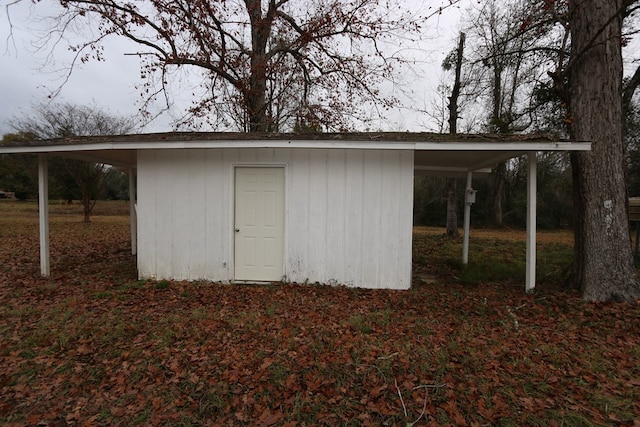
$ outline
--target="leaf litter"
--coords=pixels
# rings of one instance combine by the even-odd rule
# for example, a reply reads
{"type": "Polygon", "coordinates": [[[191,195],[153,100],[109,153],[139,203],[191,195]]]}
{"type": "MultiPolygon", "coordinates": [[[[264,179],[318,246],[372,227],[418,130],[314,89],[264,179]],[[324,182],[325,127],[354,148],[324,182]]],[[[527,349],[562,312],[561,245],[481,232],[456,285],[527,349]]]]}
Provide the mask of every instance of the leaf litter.
{"type": "Polygon", "coordinates": [[[236,425],[289,426],[322,425],[640,425],[640,303],[592,304],[580,301],[579,294],[556,287],[543,288],[533,295],[524,295],[521,284],[505,281],[462,286],[446,274],[429,283],[417,283],[408,291],[350,289],[346,287],[276,283],[262,286],[238,286],[200,282],[148,282],[135,280],[135,261],[129,251],[128,216],[96,216],[91,224],[53,215],[51,221],[52,277],[39,277],[37,220],[3,218],[0,235],[0,424],[8,426],[121,425],[236,425]]]}

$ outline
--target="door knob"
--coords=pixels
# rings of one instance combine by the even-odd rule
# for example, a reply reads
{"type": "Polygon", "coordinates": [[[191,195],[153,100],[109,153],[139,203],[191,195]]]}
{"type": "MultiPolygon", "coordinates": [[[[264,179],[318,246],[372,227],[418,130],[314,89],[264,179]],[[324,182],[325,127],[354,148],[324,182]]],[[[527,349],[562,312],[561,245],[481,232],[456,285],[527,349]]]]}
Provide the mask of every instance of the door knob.
{"type": "Polygon", "coordinates": [[[235,232],[239,232],[240,231],[239,228],[235,228],[235,232]]]}

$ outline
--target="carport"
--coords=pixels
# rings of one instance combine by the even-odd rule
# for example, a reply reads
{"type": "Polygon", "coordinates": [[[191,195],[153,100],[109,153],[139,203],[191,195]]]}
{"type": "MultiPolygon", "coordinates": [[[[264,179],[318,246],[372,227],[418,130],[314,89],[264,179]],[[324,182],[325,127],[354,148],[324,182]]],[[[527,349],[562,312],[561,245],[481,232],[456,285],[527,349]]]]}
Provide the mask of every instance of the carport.
{"type": "MultiPolygon", "coordinates": [[[[537,168],[536,153],[548,151],[584,151],[590,149],[590,143],[568,141],[541,135],[447,135],[424,133],[369,133],[289,134],[201,133],[163,133],[155,134],[85,137],[38,141],[0,147],[0,154],[21,153],[39,154],[39,190],[41,275],[50,275],[49,255],[47,155],[57,155],[110,165],[128,171],[130,177],[132,254],[138,253],[140,223],[150,219],[137,217],[135,194],[141,190],[134,180],[139,168],[148,168],[152,158],[166,156],[168,152],[179,157],[184,153],[199,153],[213,156],[235,153],[233,159],[223,169],[223,173],[231,173],[236,166],[282,166],[289,180],[300,180],[302,169],[298,157],[313,158],[319,153],[326,170],[345,170],[343,179],[346,186],[352,179],[345,162],[356,153],[363,163],[362,190],[373,191],[363,175],[392,188],[388,194],[394,196],[393,185],[402,185],[404,195],[389,203],[402,203],[402,209],[412,212],[413,196],[407,197],[406,185],[413,182],[413,175],[435,175],[466,178],[466,193],[464,225],[463,263],[468,261],[470,226],[470,209],[475,197],[472,182],[474,174],[487,174],[498,162],[525,155],[528,159],[526,267],[525,292],[535,288],[536,254],[536,176],[537,168]],[[380,167],[379,173],[371,166],[372,162],[380,167]],[[333,158],[338,158],[341,163],[331,164],[333,158]],[[392,163],[392,167],[385,166],[388,158],[392,163]],[[407,172],[404,165],[413,169],[407,172]]],[[[284,270],[286,277],[303,277],[312,275],[308,271],[296,274],[292,267],[289,252],[295,250],[297,242],[285,243],[284,270]]],[[[399,289],[405,289],[407,280],[406,260],[399,260],[399,289]]],[[[405,241],[399,241],[398,246],[406,257],[407,219],[405,214],[399,221],[405,241]]],[[[214,280],[233,281],[233,262],[230,268],[224,260],[225,268],[231,269],[230,275],[220,268],[222,276],[202,277],[214,280]]],[[[385,259],[373,260],[379,274],[391,277],[388,281],[393,283],[394,275],[378,267],[385,259]]],[[[176,170],[162,172],[169,176],[183,173],[188,166],[180,166],[176,159],[176,170]]],[[[313,281],[334,281],[329,276],[318,273],[313,281]]],[[[229,234],[229,247],[233,247],[233,228],[239,229],[231,224],[229,234]]],[[[149,233],[145,232],[142,237],[147,252],[149,233]]],[[[310,175],[304,178],[311,187],[316,176],[310,175]]],[[[384,203],[376,202],[375,209],[385,210],[384,203]]],[[[299,192],[290,192],[286,194],[289,199],[299,192]]],[[[329,262],[325,251],[321,262],[329,262]]],[[[389,218],[388,214],[383,212],[379,217],[389,218]]],[[[139,253],[138,266],[140,274],[141,261],[139,253]]],[[[381,249],[372,247],[368,249],[374,252],[381,249]]],[[[146,276],[157,277],[153,271],[146,276]]],[[[352,286],[359,286],[360,282],[354,281],[352,286]]],[[[324,195],[329,201],[333,195],[324,195]]],[[[329,176],[333,183],[340,182],[329,176]]],[[[366,200],[367,194],[358,196],[366,200]]],[[[310,258],[318,257],[307,252],[310,258]]]]}

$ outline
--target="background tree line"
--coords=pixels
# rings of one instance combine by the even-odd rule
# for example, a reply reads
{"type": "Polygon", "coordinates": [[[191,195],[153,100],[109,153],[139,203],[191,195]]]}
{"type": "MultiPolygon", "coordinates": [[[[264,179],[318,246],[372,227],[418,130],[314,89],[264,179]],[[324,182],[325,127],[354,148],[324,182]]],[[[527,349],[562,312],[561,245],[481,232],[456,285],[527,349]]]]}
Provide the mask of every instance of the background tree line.
{"type": "MultiPolygon", "coordinates": [[[[504,190],[502,204],[502,221],[500,225],[495,222],[493,202],[491,198],[494,182],[491,176],[474,175],[473,188],[478,191],[476,200],[471,209],[472,227],[495,227],[499,226],[519,228],[526,228],[527,161],[525,156],[507,162],[504,175],[504,190]]],[[[571,173],[566,154],[547,153],[538,155],[538,169],[537,224],[540,229],[571,228],[573,224],[573,205],[571,195],[571,173]]],[[[434,177],[416,177],[414,196],[414,224],[445,227],[447,219],[447,204],[448,178],[434,177]]],[[[456,179],[456,211],[458,218],[462,218],[464,203],[465,179],[456,179]]]]}
{"type": "MultiPolygon", "coordinates": [[[[470,9],[462,30],[465,42],[459,96],[455,101],[462,132],[517,133],[551,134],[568,139],[570,121],[565,110],[565,103],[556,89],[549,71],[560,55],[569,55],[566,30],[553,27],[561,17],[557,15],[551,19],[547,15],[531,12],[539,8],[539,2],[512,0],[490,0],[470,9]]],[[[474,176],[473,187],[478,190],[478,198],[472,209],[473,224],[479,226],[502,226],[525,227],[527,158],[517,158],[496,166],[490,177],[474,176]]],[[[538,226],[542,228],[571,227],[574,222],[571,164],[568,154],[559,153],[538,154],[538,226]]],[[[624,108],[626,160],[629,197],[640,196],[640,104],[635,89],[639,77],[636,69],[636,76],[625,79],[624,86],[628,97],[624,108]]],[[[445,226],[446,222],[448,184],[446,179],[434,177],[417,177],[415,185],[415,224],[445,226]]],[[[452,50],[443,62],[443,76],[438,91],[443,98],[431,106],[429,113],[440,125],[440,131],[446,130],[453,93],[455,92],[454,67],[460,47],[452,50]]],[[[461,217],[464,206],[464,178],[456,181],[456,214],[461,217]]],[[[632,33],[635,21],[628,15],[627,31],[632,33]]],[[[550,2],[548,8],[552,4],[559,5],[563,2],[550,2]]]]}
{"type": "MultiPolygon", "coordinates": [[[[193,107],[184,119],[195,127],[200,120],[213,126],[255,132],[284,131],[300,123],[331,130],[344,130],[366,122],[367,110],[379,113],[398,103],[395,97],[381,95],[380,86],[383,82],[397,83],[397,65],[412,62],[403,43],[421,35],[423,23],[442,10],[429,2],[429,13],[411,11],[409,3],[373,0],[318,0],[172,1],[127,2],[115,0],[60,0],[61,11],[52,17],[52,27],[40,41],[53,50],[67,35],[78,42],[69,44],[75,55],[69,71],[79,62],[104,59],[101,41],[108,36],[120,37],[135,44],[142,63],[142,97],[148,101],[165,94],[176,72],[188,67],[202,78],[201,91],[193,90],[193,107]],[[82,32],[90,24],[96,31],[82,32]]],[[[454,115],[477,110],[482,113],[468,116],[459,130],[500,133],[543,132],[591,143],[591,151],[541,159],[542,187],[571,175],[571,196],[567,198],[560,184],[548,196],[550,224],[565,223],[561,200],[572,200],[575,253],[571,279],[588,301],[639,299],[640,291],[628,236],[627,196],[630,179],[629,165],[637,161],[636,146],[628,142],[634,128],[625,120],[633,109],[634,92],[640,82],[637,72],[623,85],[622,47],[631,38],[639,0],[492,0],[477,3],[465,31],[471,48],[461,61],[464,72],[454,115]]],[[[497,225],[518,221],[523,160],[497,164],[488,184],[487,208],[479,209],[497,225]]],[[[421,196],[427,204],[435,198],[421,196]]],[[[453,5],[459,1],[435,2],[453,5]]]]}
{"type": "MultiPolygon", "coordinates": [[[[116,135],[130,132],[135,128],[133,119],[113,115],[95,106],[80,106],[68,103],[45,103],[33,106],[30,112],[19,117],[14,117],[8,125],[16,132],[2,136],[2,145],[8,145],[37,140],[78,136],[101,135],[116,135]]],[[[64,200],[70,203],[75,200],[80,201],[83,207],[84,221],[88,222],[97,199],[128,199],[128,178],[123,172],[107,165],[51,155],[48,160],[49,164],[49,197],[64,200]]],[[[38,191],[38,155],[20,154],[0,155],[0,189],[12,190],[18,200],[37,199],[38,191]]]]}

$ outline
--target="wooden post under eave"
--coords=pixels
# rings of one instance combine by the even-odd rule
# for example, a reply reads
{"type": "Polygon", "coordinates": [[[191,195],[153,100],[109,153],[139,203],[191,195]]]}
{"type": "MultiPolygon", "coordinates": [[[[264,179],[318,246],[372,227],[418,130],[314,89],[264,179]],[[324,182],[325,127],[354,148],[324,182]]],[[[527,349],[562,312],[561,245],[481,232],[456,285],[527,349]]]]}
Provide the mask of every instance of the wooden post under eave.
{"type": "Polygon", "coordinates": [[[537,201],[537,161],[536,152],[528,152],[527,156],[528,160],[527,199],[527,215],[526,262],[526,268],[525,289],[527,293],[533,291],[535,287],[536,275],[536,231],[537,225],[536,221],[537,201]]]}
{"type": "Polygon", "coordinates": [[[137,202],[134,169],[129,169],[129,192],[130,214],[130,223],[131,245],[131,251],[134,256],[137,254],[137,219],[136,204],[137,202]]]}
{"type": "Polygon", "coordinates": [[[38,164],[39,220],[40,242],[40,255],[41,275],[47,278],[50,274],[50,261],[49,238],[48,186],[48,166],[46,154],[40,154],[38,164]]]}

